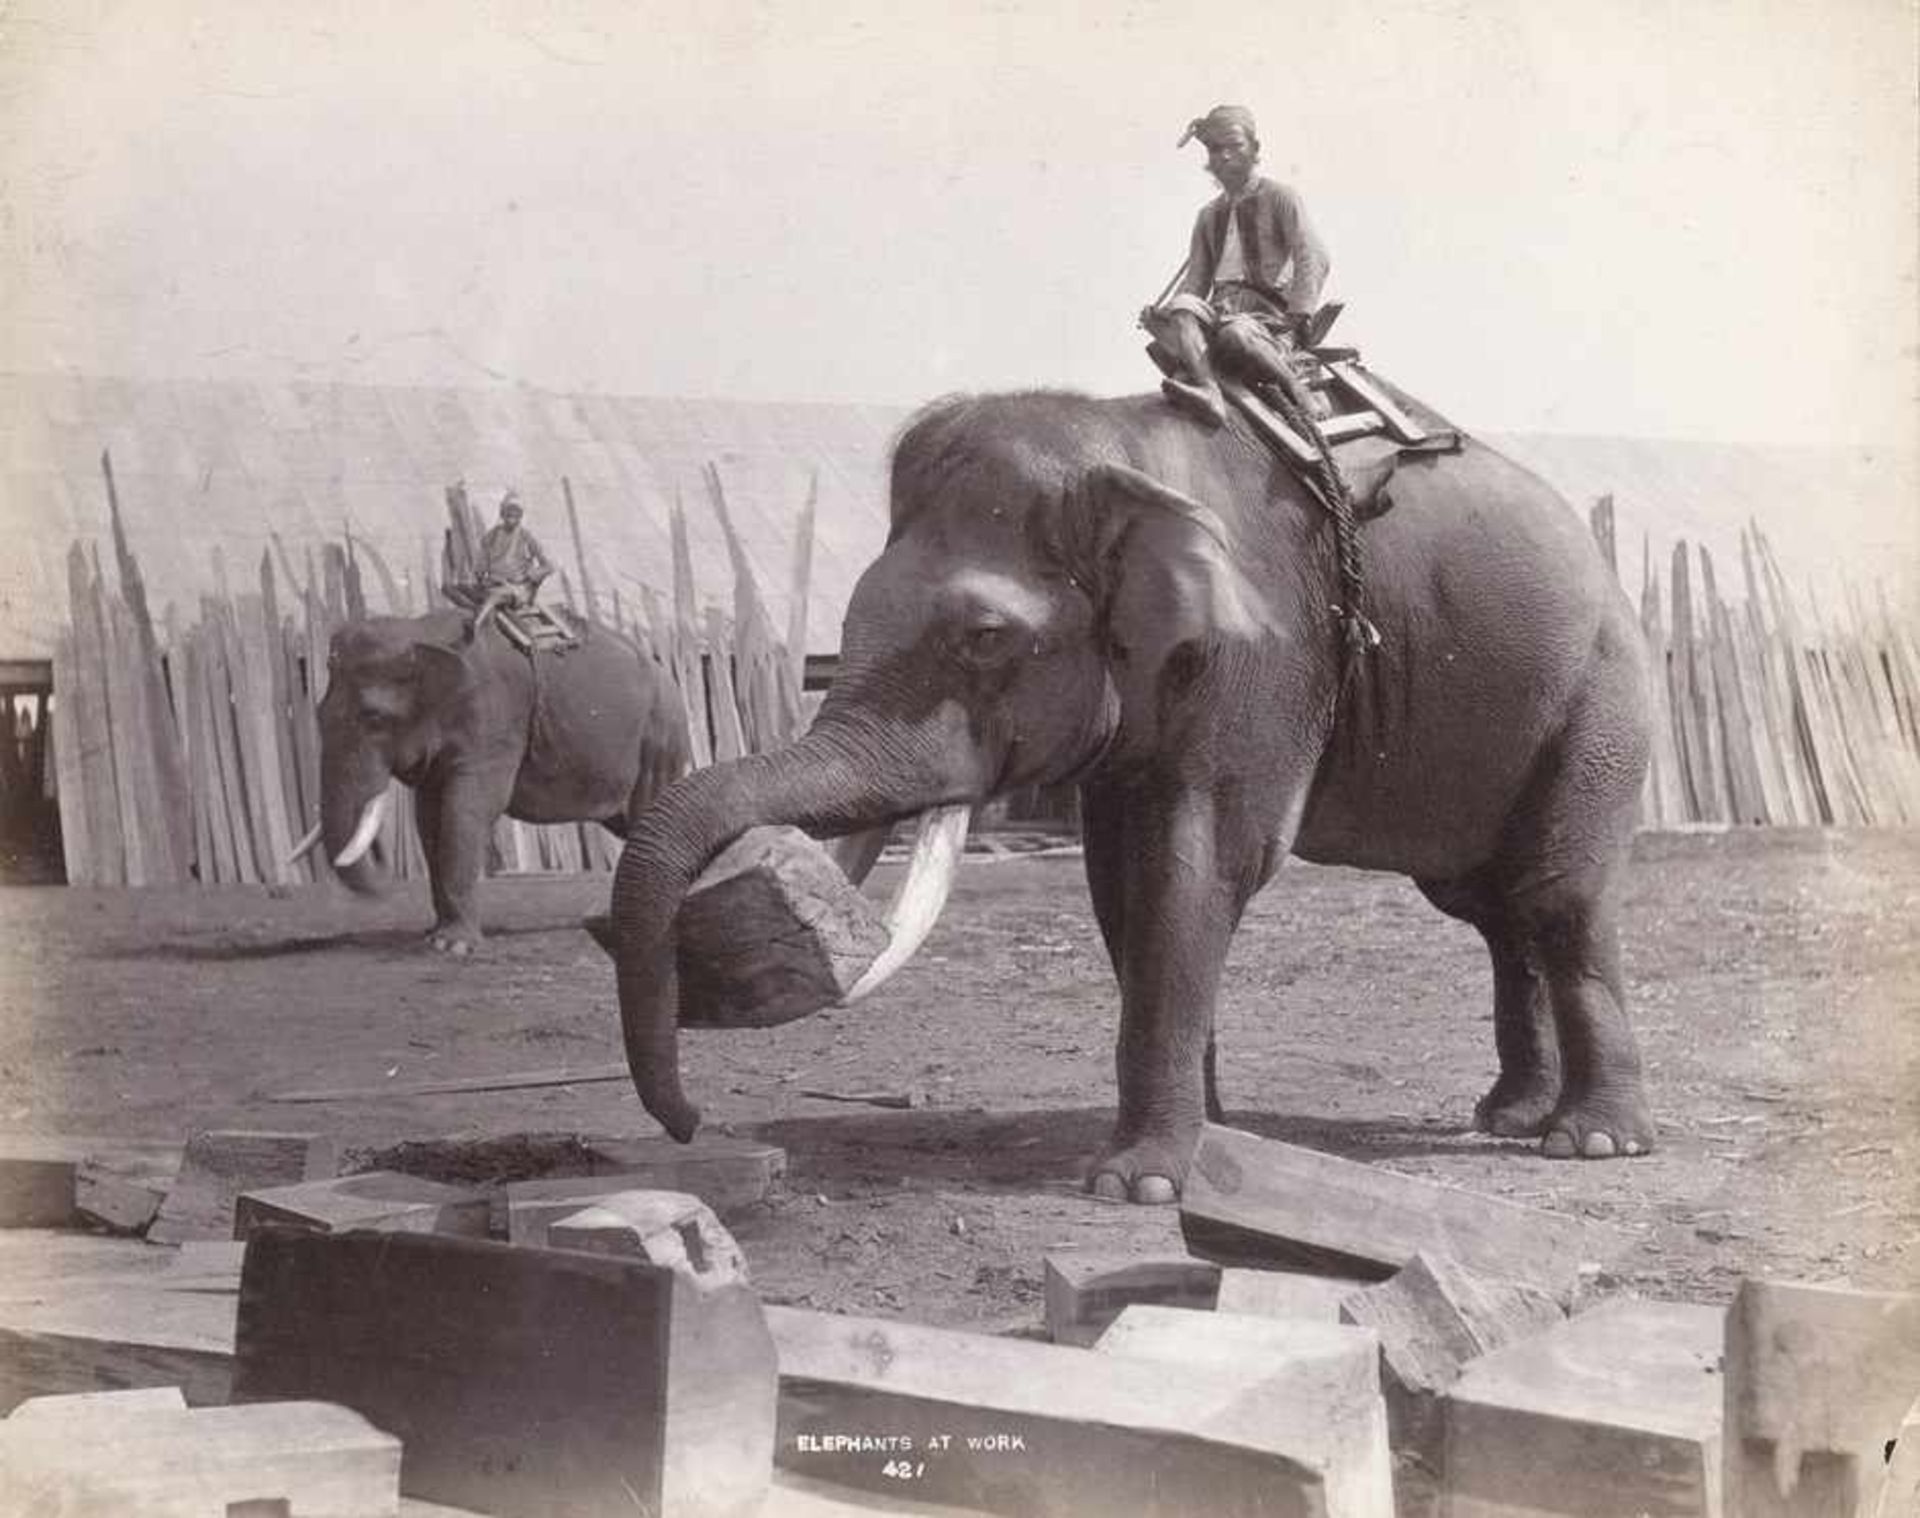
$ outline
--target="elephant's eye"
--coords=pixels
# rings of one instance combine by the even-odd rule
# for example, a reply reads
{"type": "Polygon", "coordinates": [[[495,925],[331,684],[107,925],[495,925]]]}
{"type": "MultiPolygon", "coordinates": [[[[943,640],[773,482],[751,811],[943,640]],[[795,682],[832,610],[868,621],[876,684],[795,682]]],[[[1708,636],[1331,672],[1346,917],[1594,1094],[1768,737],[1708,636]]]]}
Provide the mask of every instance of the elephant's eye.
{"type": "Polygon", "coordinates": [[[965,630],[959,641],[957,651],[962,660],[976,667],[984,667],[999,663],[1013,652],[1017,644],[1016,630],[1007,624],[995,622],[976,625],[965,630]]]}

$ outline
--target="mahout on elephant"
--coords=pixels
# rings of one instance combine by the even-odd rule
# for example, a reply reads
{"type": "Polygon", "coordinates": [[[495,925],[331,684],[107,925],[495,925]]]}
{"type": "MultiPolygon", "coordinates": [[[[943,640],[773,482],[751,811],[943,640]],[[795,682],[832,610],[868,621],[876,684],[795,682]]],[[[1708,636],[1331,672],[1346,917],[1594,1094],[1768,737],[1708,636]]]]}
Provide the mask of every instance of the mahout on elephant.
{"type": "Polygon", "coordinates": [[[341,625],[330,642],[327,690],[320,705],[322,816],[316,833],[341,879],[356,892],[374,891],[382,881],[371,854],[393,777],[413,788],[419,833],[428,868],[436,923],[427,935],[433,947],[464,956],[482,939],[477,890],[494,824],[503,815],[531,823],[596,821],[623,838],[646,804],[689,766],[685,712],[668,675],[645,650],[605,626],[576,626],[577,643],[558,651],[516,649],[493,623],[474,632],[465,613],[446,609],[415,617],[373,617],[341,625]]]}
{"type": "MultiPolygon", "coordinates": [[[[1482,1131],[1541,1136],[1547,1155],[1601,1157],[1647,1152],[1655,1138],[1624,1003],[1618,928],[1623,869],[1649,748],[1641,633],[1613,575],[1569,505],[1535,475],[1467,436],[1452,450],[1407,455],[1379,437],[1339,450],[1361,516],[1369,647],[1356,659],[1328,513],[1236,416],[1214,431],[1195,425],[1156,396],[1107,399],[1033,392],[945,399],[911,421],[893,452],[890,537],[855,589],[844,624],[841,670],[808,734],[787,749],[697,771],[669,787],[628,837],[613,885],[614,954],[627,1059],[642,1103],[675,1137],[690,1138],[700,1118],[680,1087],[673,919],[683,894],[713,853],[751,825],[786,822],[831,837],[930,815],[951,859],[953,817],[1016,786],[1078,782],[1091,901],[1120,988],[1117,1130],[1087,1175],[1097,1193],[1154,1202],[1177,1197],[1200,1123],[1216,1111],[1211,1028],[1224,959],[1245,905],[1286,856],[1407,874],[1440,910],[1477,928],[1492,959],[1497,1077],[1474,1113],[1482,1131]]],[[[1395,399],[1433,435],[1449,432],[1445,419],[1395,389],[1395,399]]],[[[912,869],[905,894],[946,890],[912,869]]]]}

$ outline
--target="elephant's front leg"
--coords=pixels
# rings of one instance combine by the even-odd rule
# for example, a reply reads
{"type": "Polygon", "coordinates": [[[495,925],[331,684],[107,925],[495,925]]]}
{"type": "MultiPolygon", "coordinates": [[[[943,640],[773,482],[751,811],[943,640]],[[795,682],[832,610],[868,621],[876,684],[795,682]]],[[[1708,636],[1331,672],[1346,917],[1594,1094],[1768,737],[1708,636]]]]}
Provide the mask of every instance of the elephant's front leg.
{"type": "Polygon", "coordinates": [[[1087,871],[1103,927],[1114,924],[1109,941],[1121,987],[1121,1026],[1116,1058],[1120,1111],[1113,1141],[1092,1168],[1088,1186],[1103,1197],[1155,1204],[1176,1201],[1206,1109],[1204,1071],[1222,966],[1241,908],[1258,877],[1261,839],[1224,840],[1212,797],[1194,790],[1163,798],[1134,791],[1089,795],[1087,871]]]}
{"type": "Polygon", "coordinates": [[[465,957],[483,940],[478,910],[479,886],[493,824],[505,809],[511,782],[501,785],[483,774],[460,772],[422,786],[416,798],[436,920],[427,940],[435,950],[465,957]]]}

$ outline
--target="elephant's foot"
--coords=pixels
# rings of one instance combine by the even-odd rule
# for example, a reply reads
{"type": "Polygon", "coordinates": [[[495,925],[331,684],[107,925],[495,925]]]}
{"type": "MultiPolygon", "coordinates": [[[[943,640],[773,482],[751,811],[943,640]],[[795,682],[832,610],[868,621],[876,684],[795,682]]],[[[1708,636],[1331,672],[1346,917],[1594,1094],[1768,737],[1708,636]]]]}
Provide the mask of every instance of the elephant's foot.
{"type": "Polygon", "coordinates": [[[478,929],[456,924],[438,924],[426,934],[426,941],[433,951],[463,958],[471,956],[483,938],[478,929]]]}
{"type": "Polygon", "coordinates": [[[1503,1074],[1475,1106],[1474,1127],[1477,1131],[1501,1137],[1534,1137],[1546,1132],[1559,1098],[1559,1082],[1554,1076],[1512,1077],[1503,1074]]]}
{"type": "Polygon", "coordinates": [[[1096,1161],[1087,1178],[1087,1190],[1104,1199],[1148,1205],[1168,1205],[1178,1201],[1198,1133],[1197,1124],[1181,1138],[1148,1136],[1111,1148],[1096,1161]]]}
{"type": "Polygon", "coordinates": [[[1643,1155],[1654,1149],[1654,1126],[1641,1095],[1636,1091],[1623,1095],[1591,1095],[1579,1100],[1564,1101],[1548,1118],[1541,1150],[1549,1158],[1605,1159],[1643,1155]]]}

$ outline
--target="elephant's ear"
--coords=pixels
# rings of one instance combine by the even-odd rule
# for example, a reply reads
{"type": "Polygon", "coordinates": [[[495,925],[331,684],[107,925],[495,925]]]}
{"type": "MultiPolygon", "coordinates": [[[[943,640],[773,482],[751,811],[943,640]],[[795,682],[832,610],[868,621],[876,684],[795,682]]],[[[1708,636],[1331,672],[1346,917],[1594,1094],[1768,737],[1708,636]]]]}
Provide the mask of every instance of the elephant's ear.
{"type": "Polygon", "coordinates": [[[1123,464],[1092,466],[1065,494],[1062,545],[1070,562],[1078,561],[1099,609],[1113,677],[1132,724],[1158,719],[1219,664],[1285,632],[1266,596],[1240,571],[1232,531],[1214,511],[1149,475],[1123,464]]]}
{"type": "Polygon", "coordinates": [[[472,661],[462,649],[443,643],[422,640],[414,642],[413,653],[420,691],[428,706],[441,711],[463,698],[477,683],[479,674],[472,661]]]}

